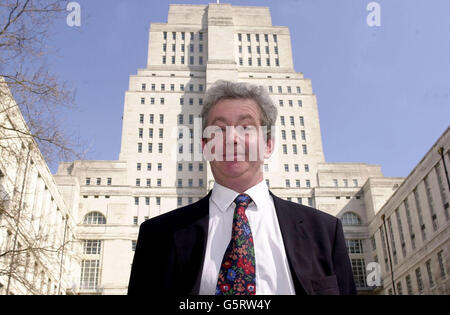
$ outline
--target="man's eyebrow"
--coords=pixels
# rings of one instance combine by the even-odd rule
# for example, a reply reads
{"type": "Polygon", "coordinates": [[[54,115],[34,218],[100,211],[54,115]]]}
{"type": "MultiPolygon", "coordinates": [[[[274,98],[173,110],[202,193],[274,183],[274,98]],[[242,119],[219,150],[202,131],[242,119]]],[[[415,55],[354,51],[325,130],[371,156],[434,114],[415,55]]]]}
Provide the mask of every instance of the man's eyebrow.
{"type": "Polygon", "coordinates": [[[239,117],[238,121],[245,120],[245,119],[249,119],[255,121],[253,116],[248,114],[244,115],[239,116],[239,117]]]}
{"type": "Polygon", "coordinates": [[[214,123],[218,121],[223,121],[221,122],[227,123],[226,119],[223,117],[216,117],[210,124],[210,125],[214,125],[214,123]]]}

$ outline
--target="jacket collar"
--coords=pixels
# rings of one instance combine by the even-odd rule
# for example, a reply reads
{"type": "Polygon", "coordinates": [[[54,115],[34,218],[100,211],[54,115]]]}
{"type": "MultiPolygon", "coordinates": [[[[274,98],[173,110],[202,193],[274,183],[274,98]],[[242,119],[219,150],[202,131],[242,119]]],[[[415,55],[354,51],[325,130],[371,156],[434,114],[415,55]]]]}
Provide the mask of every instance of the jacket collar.
{"type": "MultiPolygon", "coordinates": [[[[311,253],[310,242],[302,224],[304,220],[301,209],[294,207],[291,203],[276,196],[270,191],[269,192],[273,199],[288,260],[296,291],[297,294],[305,293],[310,294],[313,292],[308,275],[312,272],[312,260],[308,253],[311,253]]],[[[187,272],[192,273],[191,277],[192,289],[190,294],[197,295],[200,290],[201,279],[206,248],[209,223],[209,199],[211,196],[211,190],[207,195],[196,203],[192,205],[192,212],[196,214],[193,220],[180,230],[176,231],[174,235],[179,264],[187,272]]]]}

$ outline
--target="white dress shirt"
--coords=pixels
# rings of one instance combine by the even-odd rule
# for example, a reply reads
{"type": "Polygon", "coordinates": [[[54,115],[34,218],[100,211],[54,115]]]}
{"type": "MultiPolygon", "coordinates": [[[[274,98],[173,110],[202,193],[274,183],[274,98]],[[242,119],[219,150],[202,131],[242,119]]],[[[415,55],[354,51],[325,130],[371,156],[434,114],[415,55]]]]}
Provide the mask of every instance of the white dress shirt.
{"type": "MultiPolygon", "coordinates": [[[[262,181],[244,192],[253,199],[246,209],[246,215],[248,219],[254,241],[255,257],[256,295],[282,295],[295,294],[294,286],[276,213],[273,201],[265,181],[262,181]]],[[[218,276],[224,254],[231,239],[233,216],[236,205],[233,200],[240,194],[215,182],[209,202],[209,226],[204,264],[202,272],[200,295],[215,295],[218,276]]]]}

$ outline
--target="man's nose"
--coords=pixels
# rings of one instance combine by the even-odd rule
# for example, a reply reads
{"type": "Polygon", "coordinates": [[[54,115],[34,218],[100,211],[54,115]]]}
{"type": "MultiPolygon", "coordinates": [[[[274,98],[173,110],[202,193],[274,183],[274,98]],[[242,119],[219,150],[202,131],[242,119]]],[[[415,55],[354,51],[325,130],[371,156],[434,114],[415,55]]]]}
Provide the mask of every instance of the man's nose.
{"type": "Polygon", "coordinates": [[[226,128],[226,143],[228,144],[232,143],[235,144],[239,142],[240,138],[240,136],[238,131],[234,126],[230,126],[226,128]]]}

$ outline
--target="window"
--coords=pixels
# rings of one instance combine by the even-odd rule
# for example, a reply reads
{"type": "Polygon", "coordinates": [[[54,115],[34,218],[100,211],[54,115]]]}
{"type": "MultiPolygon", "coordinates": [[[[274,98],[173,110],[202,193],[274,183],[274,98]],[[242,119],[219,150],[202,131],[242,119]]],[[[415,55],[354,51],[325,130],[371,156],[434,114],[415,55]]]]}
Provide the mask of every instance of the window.
{"type": "Polygon", "coordinates": [[[346,239],[346,243],[348,252],[350,254],[363,254],[363,251],[362,240],[358,239],[346,239]]]}
{"type": "Polygon", "coordinates": [[[438,252],[437,256],[439,265],[441,279],[442,278],[443,280],[446,276],[446,271],[443,256],[443,250],[442,250],[438,252]]]}
{"type": "Polygon", "coordinates": [[[422,277],[420,267],[415,270],[416,277],[419,293],[423,293],[424,286],[423,285],[422,277]]]}
{"type": "Polygon", "coordinates": [[[291,130],[291,136],[292,140],[296,140],[296,135],[295,130],[291,130]]]}
{"type": "Polygon", "coordinates": [[[83,253],[83,254],[92,255],[99,255],[101,251],[101,240],[84,240],[83,253]]]}
{"type": "Polygon", "coordinates": [[[283,150],[283,154],[287,154],[287,145],[285,144],[282,145],[283,150]]]}
{"type": "Polygon", "coordinates": [[[280,122],[282,126],[285,126],[285,120],[284,116],[280,116],[280,122]]]}
{"type": "Polygon", "coordinates": [[[158,163],[158,171],[162,171],[162,163],[158,163]]]}
{"type": "Polygon", "coordinates": [[[284,164],[284,166],[285,172],[289,172],[289,165],[288,164],[284,164]]]}
{"type": "Polygon", "coordinates": [[[146,186],[149,187],[151,186],[151,179],[147,178],[146,181],[146,186]]]}
{"type": "Polygon", "coordinates": [[[81,264],[81,273],[80,288],[83,290],[92,290],[97,289],[99,273],[99,260],[83,260],[81,264]]]}
{"type": "Polygon", "coordinates": [[[242,41],[242,34],[239,33],[238,36],[238,40],[241,41],[242,41]]]}
{"type": "Polygon", "coordinates": [[[163,143],[158,143],[158,153],[163,153],[163,143]]]}
{"type": "Polygon", "coordinates": [[[343,181],[344,187],[348,187],[348,180],[347,179],[343,179],[343,181]]]}
{"type": "Polygon", "coordinates": [[[83,224],[94,225],[101,225],[106,224],[106,219],[104,215],[99,212],[95,211],[89,213],[84,217],[83,224]]]}
{"type": "Polygon", "coordinates": [[[289,188],[290,188],[290,180],[288,179],[286,179],[285,182],[286,187],[289,188]]]}
{"type": "Polygon", "coordinates": [[[161,179],[157,179],[157,187],[161,187],[161,183],[162,185],[161,180],[161,179]]]}
{"type": "Polygon", "coordinates": [[[415,236],[413,228],[411,216],[410,211],[409,203],[407,197],[403,202],[405,207],[405,211],[407,220],[408,228],[410,236],[412,249],[414,250],[415,248],[415,236]]]}
{"type": "Polygon", "coordinates": [[[300,188],[300,180],[297,179],[296,182],[296,187],[299,188],[300,188]]]}
{"type": "Polygon", "coordinates": [[[90,185],[90,179],[88,176],[86,179],[86,185],[90,185]]]}
{"type": "Polygon", "coordinates": [[[353,183],[354,187],[358,187],[358,180],[357,179],[353,179],[353,183]]]}
{"type": "Polygon", "coordinates": [[[177,187],[180,187],[178,188],[182,187],[182,179],[177,179],[177,187]]]}
{"type": "Polygon", "coordinates": [[[427,199],[430,213],[430,215],[432,219],[433,230],[435,231],[438,229],[438,225],[437,216],[434,211],[434,204],[432,196],[432,194],[429,183],[429,179],[428,175],[424,178],[424,182],[427,199]]]}
{"type": "Polygon", "coordinates": [[[203,65],[203,57],[201,56],[199,56],[199,64],[202,65],[203,65]]]}
{"type": "Polygon", "coordinates": [[[138,225],[138,218],[139,217],[135,216],[133,218],[133,225],[138,225]]]}
{"type": "Polygon", "coordinates": [[[149,123],[152,124],[154,123],[154,114],[150,114],[149,117],[149,123]]]}
{"type": "Polygon", "coordinates": [[[132,251],[135,251],[136,249],[137,241],[136,240],[132,240],[132,251]]]}
{"type": "Polygon", "coordinates": [[[156,205],[161,205],[161,197],[156,197],[156,205]]]}
{"type": "Polygon", "coordinates": [[[152,143],[148,143],[148,153],[152,153],[153,149],[152,151],[153,147],[153,144],[152,143]]]}
{"type": "Polygon", "coordinates": [[[309,165],[307,164],[304,165],[305,172],[309,172],[309,165]]]}
{"type": "Polygon", "coordinates": [[[286,140],[286,131],[285,130],[281,130],[282,136],[282,140],[286,140]]]}
{"type": "Polygon", "coordinates": [[[307,155],[308,154],[307,149],[307,145],[302,145],[302,150],[304,155],[307,155]]]}
{"type": "Polygon", "coordinates": [[[431,259],[430,259],[426,261],[426,266],[429,282],[430,287],[433,287],[434,286],[434,282],[433,277],[431,266],[431,259]]]}
{"type": "Polygon", "coordinates": [[[112,185],[112,178],[109,178],[108,176],[107,181],[107,185],[110,186],[112,185]]]}
{"type": "Polygon", "coordinates": [[[159,131],[159,138],[161,138],[162,140],[164,133],[163,128],[160,128],[159,131]]]}
{"type": "Polygon", "coordinates": [[[306,135],[305,130],[301,130],[301,139],[305,141],[306,141],[306,135]]]}
{"type": "Polygon", "coordinates": [[[172,39],[175,40],[176,40],[176,32],[172,32],[172,39]]]}
{"type": "Polygon", "coordinates": [[[412,276],[408,275],[405,277],[407,288],[407,294],[409,295],[413,295],[413,291],[411,277],[412,276]]]}
{"type": "Polygon", "coordinates": [[[203,187],[203,179],[199,179],[199,185],[198,183],[199,187],[203,187]]]}
{"type": "Polygon", "coordinates": [[[203,39],[203,32],[200,32],[199,35],[199,40],[202,41],[203,39]]]}
{"type": "Polygon", "coordinates": [[[358,215],[352,212],[346,212],[342,217],[342,224],[345,225],[360,225],[361,223],[361,221],[358,215]]]}
{"type": "Polygon", "coordinates": [[[302,100],[298,100],[298,107],[302,107],[302,100]]]}
{"type": "Polygon", "coordinates": [[[203,171],[203,163],[200,163],[199,166],[199,171],[203,171]]]}
{"type": "Polygon", "coordinates": [[[352,270],[356,286],[359,287],[365,287],[366,285],[366,274],[365,263],[364,259],[351,259],[352,270]]]}
{"type": "Polygon", "coordinates": [[[294,117],[292,116],[290,116],[290,122],[291,126],[295,126],[294,117]]]}
{"type": "Polygon", "coordinates": [[[297,145],[295,144],[292,145],[293,150],[293,154],[297,155],[298,153],[297,149],[297,145]]]}
{"type": "Polygon", "coordinates": [[[142,83],[141,88],[142,91],[145,91],[146,89],[146,84],[144,83],[142,83]]]}
{"type": "Polygon", "coordinates": [[[415,200],[417,212],[418,217],[423,241],[427,240],[426,239],[426,232],[425,228],[426,228],[423,220],[421,204],[420,203],[420,196],[419,198],[417,187],[416,187],[413,192],[413,193],[415,200]]]}
{"type": "Polygon", "coordinates": [[[277,34],[274,34],[273,37],[274,42],[277,42],[277,34]]]}
{"type": "Polygon", "coordinates": [[[160,114],[160,124],[163,124],[164,122],[164,114],[160,114]]]}
{"type": "Polygon", "coordinates": [[[162,63],[165,64],[166,64],[166,56],[163,56],[162,59],[162,63]]]}
{"type": "Polygon", "coordinates": [[[304,121],[304,117],[302,116],[299,117],[300,125],[300,126],[304,126],[305,125],[304,121]]]}
{"type": "Polygon", "coordinates": [[[96,185],[101,185],[101,178],[96,178],[96,185]]]}
{"type": "Polygon", "coordinates": [[[145,203],[146,205],[150,205],[150,197],[145,197],[145,203]]]}
{"type": "Polygon", "coordinates": [[[306,187],[309,188],[311,187],[311,184],[309,179],[306,179],[306,187]]]}

